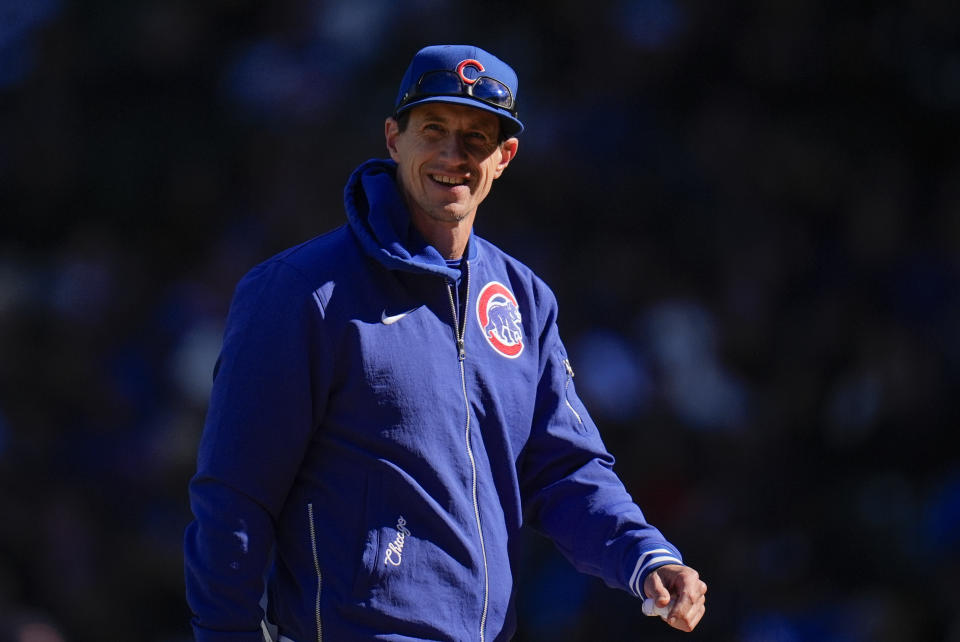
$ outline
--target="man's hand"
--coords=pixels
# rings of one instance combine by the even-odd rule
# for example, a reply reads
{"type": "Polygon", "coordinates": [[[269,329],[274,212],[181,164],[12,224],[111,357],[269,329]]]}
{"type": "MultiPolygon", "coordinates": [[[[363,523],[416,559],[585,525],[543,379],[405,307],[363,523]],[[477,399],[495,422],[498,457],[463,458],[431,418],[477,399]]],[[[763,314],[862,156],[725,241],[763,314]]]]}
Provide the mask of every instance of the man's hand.
{"type": "Polygon", "coordinates": [[[681,631],[690,632],[695,628],[705,613],[705,594],[707,590],[706,584],[700,580],[698,572],[690,567],[672,564],[660,567],[651,572],[644,580],[644,594],[654,601],[656,607],[671,607],[665,619],[669,625],[681,631]]]}

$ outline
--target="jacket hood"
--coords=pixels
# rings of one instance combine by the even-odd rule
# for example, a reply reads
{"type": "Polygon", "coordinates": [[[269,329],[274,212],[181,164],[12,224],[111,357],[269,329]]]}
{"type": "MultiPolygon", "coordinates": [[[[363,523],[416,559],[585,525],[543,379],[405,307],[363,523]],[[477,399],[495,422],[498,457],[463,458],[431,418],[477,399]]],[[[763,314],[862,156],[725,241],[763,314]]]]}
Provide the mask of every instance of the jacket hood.
{"type": "MultiPolygon", "coordinates": [[[[390,159],[371,159],[360,165],[349,178],[344,191],[344,203],[349,226],[368,255],[389,269],[418,273],[434,273],[457,281],[462,273],[458,268],[448,266],[443,256],[419,234],[411,224],[409,211],[397,187],[396,180],[396,163],[390,159]]],[[[476,253],[475,244],[470,242],[467,249],[467,259],[474,259],[476,253]]]]}

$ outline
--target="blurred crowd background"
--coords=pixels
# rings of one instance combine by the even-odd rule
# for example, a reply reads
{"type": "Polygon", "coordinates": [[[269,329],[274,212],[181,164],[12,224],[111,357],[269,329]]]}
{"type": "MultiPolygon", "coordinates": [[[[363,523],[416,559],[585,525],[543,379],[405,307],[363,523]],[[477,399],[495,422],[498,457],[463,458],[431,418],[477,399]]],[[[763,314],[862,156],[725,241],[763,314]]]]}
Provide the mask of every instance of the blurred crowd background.
{"type": "Polygon", "coordinates": [[[189,641],[182,575],[181,533],[191,518],[186,496],[226,312],[236,280],[259,260],[342,223],[341,190],[350,170],[369,157],[384,156],[383,124],[410,56],[424,44],[467,41],[494,52],[519,70],[522,134],[519,155],[481,210],[476,230],[533,267],[555,289],[578,386],[636,500],[709,582],[708,613],[697,633],[686,637],[641,614],[637,601],[571,569],[548,542],[531,533],[522,562],[519,642],[596,640],[889,641],[960,640],[960,455],[954,443],[960,417],[960,8],[954,0],[895,2],[624,0],[466,3],[438,0],[205,0],[0,0],[0,642],[189,641]]]}

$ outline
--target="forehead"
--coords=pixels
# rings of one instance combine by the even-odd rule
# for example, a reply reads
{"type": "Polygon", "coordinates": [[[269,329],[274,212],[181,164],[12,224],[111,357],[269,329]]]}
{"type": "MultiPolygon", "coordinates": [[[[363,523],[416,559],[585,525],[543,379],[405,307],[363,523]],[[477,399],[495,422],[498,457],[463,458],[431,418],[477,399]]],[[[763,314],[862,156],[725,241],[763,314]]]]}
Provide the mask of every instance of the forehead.
{"type": "Polygon", "coordinates": [[[414,107],[411,111],[411,120],[423,122],[428,121],[436,121],[451,125],[458,125],[463,127],[497,131],[499,127],[499,117],[487,111],[464,105],[445,103],[429,103],[414,107]]]}

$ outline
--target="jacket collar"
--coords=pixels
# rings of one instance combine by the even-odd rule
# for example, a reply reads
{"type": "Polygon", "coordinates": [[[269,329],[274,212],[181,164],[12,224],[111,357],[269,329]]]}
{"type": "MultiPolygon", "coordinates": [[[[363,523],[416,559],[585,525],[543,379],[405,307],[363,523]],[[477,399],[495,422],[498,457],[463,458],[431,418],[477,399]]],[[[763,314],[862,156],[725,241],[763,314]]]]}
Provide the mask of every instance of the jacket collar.
{"type": "MultiPolygon", "coordinates": [[[[344,203],[349,226],[368,255],[389,269],[418,273],[434,273],[457,281],[461,275],[458,268],[448,266],[442,255],[420,235],[411,224],[409,211],[401,196],[396,184],[396,163],[389,159],[371,159],[360,165],[350,176],[344,191],[344,203]]],[[[472,261],[476,259],[478,251],[471,232],[471,239],[467,247],[467,258],[472,261]]]]}

